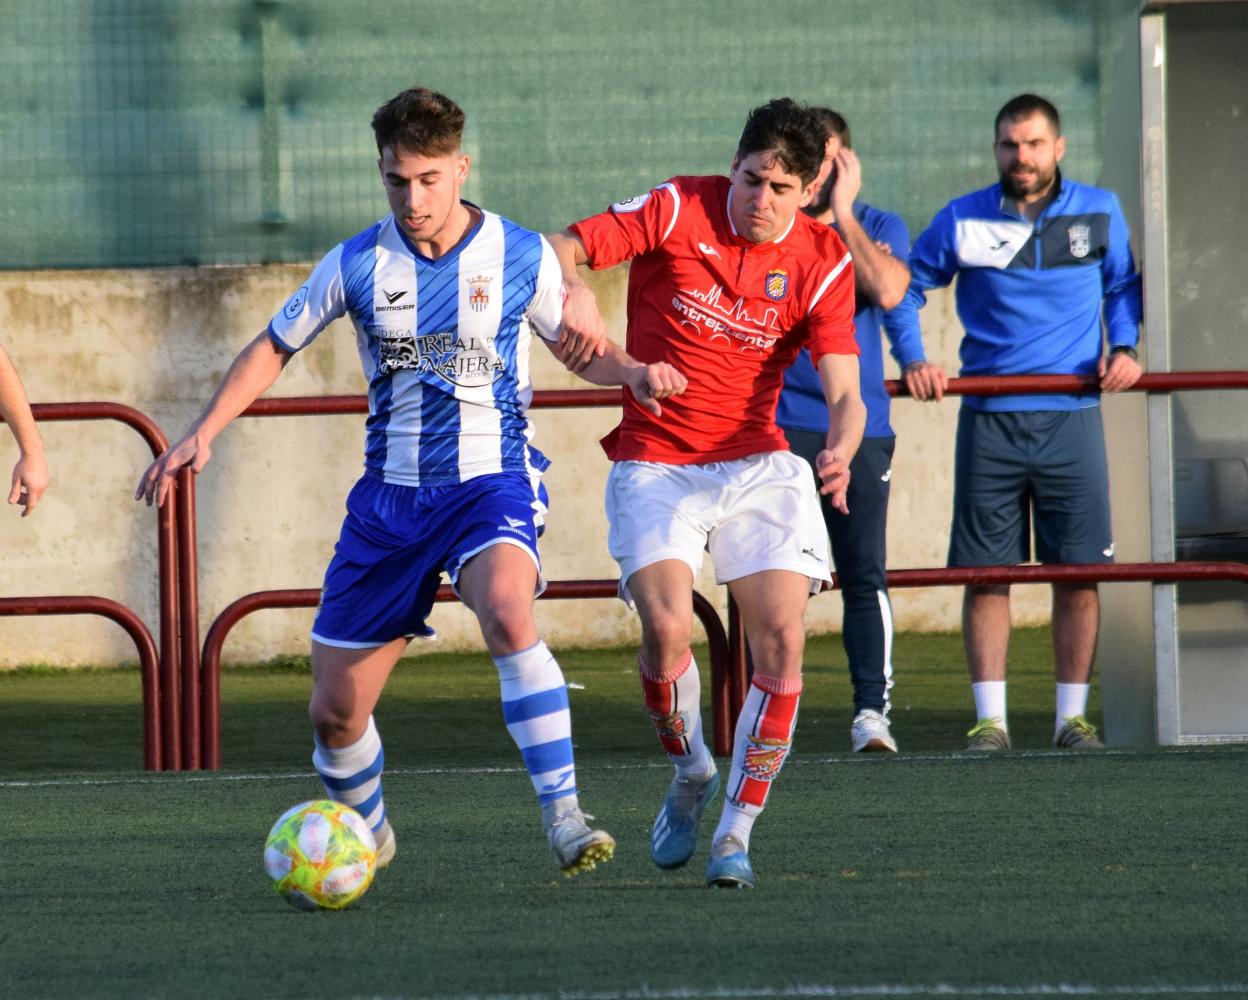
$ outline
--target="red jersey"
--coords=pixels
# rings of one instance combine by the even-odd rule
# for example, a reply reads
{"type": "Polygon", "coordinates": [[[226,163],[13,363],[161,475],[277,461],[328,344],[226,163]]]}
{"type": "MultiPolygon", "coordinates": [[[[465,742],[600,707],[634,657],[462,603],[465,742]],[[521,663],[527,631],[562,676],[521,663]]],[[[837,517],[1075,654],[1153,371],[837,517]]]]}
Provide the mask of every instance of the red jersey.
{"type": "Polygon", "coordinates": [[[816,363],[825,354],[858,354],[854,333],[854,276],[850,255],[836,232],[798,212],[788,230],[771,242],[753,243],[736,233],[728,212],[728,177],[675,177],[645,195],[619,203],[570,227],[585,247],[591,269],[603,269],[631,259],[627,304],[627,352],[642,363],[668,362],[686,376],[689,384],[684,394],[662,400],[663,417],[655,419],[624,391],[622,422],[601,442],[611,460],[638,460],[682,464],[724,461],[788,447],[773,419],[784,373],[804,345],[816,363]]]}

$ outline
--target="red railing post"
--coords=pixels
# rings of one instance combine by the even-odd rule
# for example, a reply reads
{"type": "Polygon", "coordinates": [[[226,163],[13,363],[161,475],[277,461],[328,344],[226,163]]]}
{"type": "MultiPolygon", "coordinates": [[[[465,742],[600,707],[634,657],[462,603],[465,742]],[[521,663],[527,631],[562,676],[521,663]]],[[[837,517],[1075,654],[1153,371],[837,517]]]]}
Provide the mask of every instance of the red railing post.
{"type": "MultiPolygon", "coordinates": [[[[202,673],[201,703],[203,742],[203,768],[213,770],[221,767],[220,659],[222,647],[229,632],[241,619],[258,610],[280,608],[315,607],[320,597],[320,589],[292,589],[252,593],[235,600],[218,615],[207,632],[200,662],[202,673]]],[[[724,677],[727,669],[728,640],[717,613],[706,598],[694,591],[694,612],[706,632],[713,679],[724,677]]],[[[591,580],[549,581],[539,600],[615,598],[618,591],[618,580],[591,580]]],[[[715,738],[717,747],[724,738],[730,743],[730,730],[722,729],[721,720],[727,714],[726,687],[715,683],[715,738]]],[[[434,600],[439,603],[458,601],[451,586],[441,585],[434,600]]]]}
{"type": "MultiPolygon", "coordinates": [[[[158,512],[158,595],[160,644],[157,670],[159,675],[155,689],[158,707],[160,755],[152,769],[178,770],[181,766],[179,663],[178,648],[179,626],[177,597],[180,589],[176,548],[176,515],[170,503],[158,512]]],[[[136,430],[148,445],[154,456],[159,456],[168,446],[167,438],[152,419],[137,409],[123,404],[104,401],[31,404],[32,415],[39,421],[116,420],[136,430]]],[[[66,613],[96,613],[114,617],[111,611],[65,612],[66,613]]],[[[93,601],[107,601],[103,598],[89,598],[93,601]]],[[[20,600],[44,600],[39,597],[20,600]]]]}

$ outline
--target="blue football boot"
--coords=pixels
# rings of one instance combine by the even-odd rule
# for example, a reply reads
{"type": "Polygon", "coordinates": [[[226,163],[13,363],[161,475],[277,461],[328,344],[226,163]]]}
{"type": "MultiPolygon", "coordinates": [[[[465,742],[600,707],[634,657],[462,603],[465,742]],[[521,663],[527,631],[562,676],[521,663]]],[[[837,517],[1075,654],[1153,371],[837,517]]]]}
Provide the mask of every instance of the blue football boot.
{"type": "Polygon", "coordinates": [[[734,837],[730,835],[716,842],[712,848],[712,855],[707,868],[707,883],[708,887],[747,889],[753,889],[755,885],[755,876],[747,852],[742,844],[734,837]]]}
{"type": "Polygon", "coordinates": [[[705,808],[714,798],[720,786],[718,770],[713,770],[709,777],[700,782],[679,777],[674,778],[669,788],[660,811],[653,824],[651,854],[653,862],[661,869],[675,869],[687,863],[695,851],[700,820],[705,808]]]}

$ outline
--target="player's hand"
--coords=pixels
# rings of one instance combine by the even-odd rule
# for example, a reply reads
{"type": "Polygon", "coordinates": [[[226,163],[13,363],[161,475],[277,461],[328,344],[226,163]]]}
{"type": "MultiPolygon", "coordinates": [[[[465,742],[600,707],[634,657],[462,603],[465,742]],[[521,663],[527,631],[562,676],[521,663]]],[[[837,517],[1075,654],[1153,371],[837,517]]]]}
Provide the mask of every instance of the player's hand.
{"type": "Polygon", "coordinates": [[[23,508],[21,516],[25,517],[32,513],[50,483],[50,476],[46,462],[42,455],[24,455],[13,468],[11,490],[7,500],[9,504],[19,505],[23,508]]]}
{"type": "Polygon", "coordinates": [[[836,175],[831,194],[831,204],[834,216],[838,219],[852,217],[852,206],[862,187],[861,163],[853,150],[842,146],[834,159],[834,168],[836,175]]]}
{"type": "Polygon", "coordinates": [[[597,357],[605,355],[608,339],[605,323],[597,306],[594,294],[585,283],[579,281],[565,282],[565,296],[562,321],[554,354],[570,371],[581,372],[597,357]]]}
{"type": "Polygon", "coordinates": [[[684,393],[688,383],[684,375],[669,364],[661,362],[630,369],[626,383],[634,397],[641,406],[656,417],[661,416],[662,409],[657,400],[684,393]]]}
{"type": "Polygon", "coordinates": [[[942,399],[949,382],[948,376],[942,367],[925,361],[916,361],[907,365],[903,371],[902,377],[909,393],[914,399],[937,401],[942,399]]]}
{"type": "Polygon", "coordinates": [[[1142,366],[1126,352],[1119,351],[1111,354],[1108,360],[1102,356],[1098,364],[1098,372],[1101,392],[1114,393],[1128,389],[1136,383],[1142,374],[1142,366]]]}
{"type": "Polygon", "coordinates": [[[134,496],[135,501],[142,499],[149,506],[162,506],[170,493],[180,470],[189,466],[196,475],[203,469],[211,458],[211,449],[206,441],[201,441],[192,433],[172,446],[150,465],[140,480],[134,496]]]}
{"type": "Polygon", "coordinates": [[[816,457],[816,467],[821,484],[819,488],[820,493],[829,497],[829,503],[843,514],[848,514],[847,493],[851,475],[848,461],[840,449],[825,449],[820,451],[816,457]]]}

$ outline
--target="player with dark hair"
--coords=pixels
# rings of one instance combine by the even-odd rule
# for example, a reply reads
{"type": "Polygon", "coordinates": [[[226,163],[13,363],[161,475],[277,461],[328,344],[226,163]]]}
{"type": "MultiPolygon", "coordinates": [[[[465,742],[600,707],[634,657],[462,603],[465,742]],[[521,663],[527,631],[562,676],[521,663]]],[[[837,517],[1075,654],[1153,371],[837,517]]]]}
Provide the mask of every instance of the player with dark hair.
{"type": "MultiPolygon", "coordinates": [[[[901,217],[856,200],[862,185],[861,164],[853,150],[849,126],[841,114],[825,107],[813,109],[825,128],[825,179],[805,213],[818,222],[834,227],[853,255],[855,269],[855,336],[860,352],[861,393],[867,410],[865,435],[852,463],[846,514],[822,499],[822,514],[831,543],[843,606],[842,637],[853,687],[854,715],[851,726],[851,747],[857,752],[898,750],[889,724],[890,692],[893,685],[892,647],[893,621],[886,579],[886,526],[895,436],[889,421],[889,398],[885,390],[881,333],[885,334],[906,379],[914,378],[926,365],[916,308],[903,300],[910,278],[908,266],[909,236],[901,217]]],[[[776,417],[793,451],[813,464],[823,446],[828,417],[822,388],[804,351],[786,373],[776,417]]]]}
{"type": "MultiPolygon", "coordinates": [[[[1103,393],[1127,390],[1142,374],[1136,358],[1142,295],[1122,210],[1112,192],[1069,181],[1058,168],[1066,148],[1057,109],[1042,97],[1024,93],[1004,104],[995,120],[994,149],[1000,181],[949,203],[918,238],[911,255],[912,281],[908,295],[918,307],[926,290],[956,282],[956,302],[965,333],[960,350],[963,375],[1096,374],[1103,393]]],[[[1033,526],[1038,560],[1047,563],[1112,562],[1114,546],[1110,518],[1107,465],[1098,392],[1077,394],[964,397],[957,430],[954,509],[949,556],[950,566],[1009,565],[1029,560],[1033,526]]],[[[1102,745],[1085,715],[1099,622],[1099,596],[1095,584],[1054,584],[1052,620],[1056,683],[1055,747],[1092,750],[1102,745]]],[[[964,596],[963,631],[978,721],[968,734],[970,751],[1009,749],[1005,677],[1010,624],[1009,586],[970,586],[964,596]]],[[[910,390],[918,398],[943,394],[943,371],[920,372],[910,390]]]]}
{"type": "Polygon", "coordinates": [[[629,260],[627,349],[635,358],[669,363],[689,377],[687,392],[665,404],[662,423],[626,397],[621,424],[603,441],[613,465],[606,493],[610,551],[621,567],[621,596],[637,608],[643,629],[639,664],[643,694],[656,733],[677,771],[652,829],[651,859],[662,869],[683,866],[694,853],[700,817],[720,786],[717,768],[702,739],[699,672],[691,656],[692,584],[706,550],[742,611],[755,671],[737,726],[723,812],[714,836],[706,876],[709,886],[753,887],[756,878],[748,855],[751,829],[790,750],[802,683],[803,615],[808,596],[830,581],[827,537],[821,526],[814,477],[808,464],[790,453],[773,417],[784,371],[805,345],[818,372],[831,418],[817,465],[829,501],[844,511],[849,465],[863,433],[863,414],[853,331],[853,265],[838,235],[798,211],[813,198],[824,153],[824,129],[808,108],[780,98],[750,112],[728,176],[676,177],[551,236],[568,288],[564,326],[593,340],[603,328],[593,295],[575,270],[580,263],[600,270],[629,260]]]}
{"type": "Polygon", "coordinates": [[[19,376],[7,352],[0,346],[0,418],[9,428],[19,449],[19,457],[11,473],[11,488],[7,496],[8,504],[22,506],[22,518],[32,513],[49,484],[50,478],[44,451],[44,444],[32,414],[28,399],[19,376]]]}
{"type": "Polygon", "coordinates": [[[563,291],[558,262],[544,237],[459,198],[470,163],[459,147],[465,116],[452,100],[429,90],[413,88],[384,105],[373,118],[390,215],[332,249],[258,337],[239,354],[200,419],[142,477],[135,497],[163,504],[180,468],[204,469],[214,437],[276,379],[287,362],[340,316],[350,315],[368,384],[365,472],[347,499],[347,513],[312,630],[314,763],[330,796],[361,811],[377,837],[379,864],[386,865],[395,855],[395,839],[382,796],[383,747],[372,714],[391,670],[411,638],[433,634],[426,624],[443,571],[478,621],[499,674],[505,724],[520,751],[538,799],[550,848],[565,874],[576,874],[612,857],[615,842],[579,808],[567,692],[561,670],[535,629],[532,601],[543,588],[537,544],[547,507],[540,477],[550,462],[531,445],[529,349],[533,334],[596,385],[628,385],[635,405],[657,419],[660,398],[682,391],[684,380],[669,364],[639,365],[612,344],[559,335],[563,291]]]}

